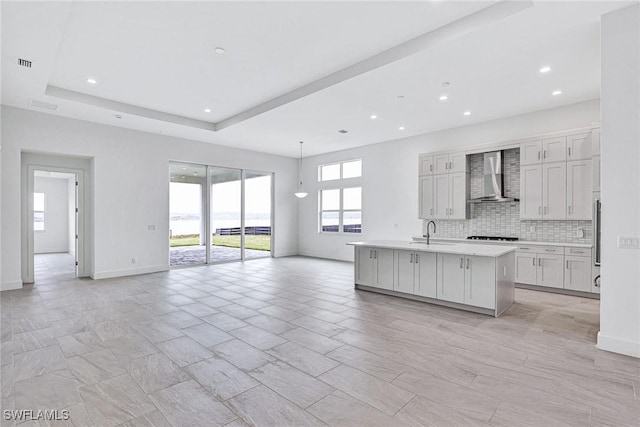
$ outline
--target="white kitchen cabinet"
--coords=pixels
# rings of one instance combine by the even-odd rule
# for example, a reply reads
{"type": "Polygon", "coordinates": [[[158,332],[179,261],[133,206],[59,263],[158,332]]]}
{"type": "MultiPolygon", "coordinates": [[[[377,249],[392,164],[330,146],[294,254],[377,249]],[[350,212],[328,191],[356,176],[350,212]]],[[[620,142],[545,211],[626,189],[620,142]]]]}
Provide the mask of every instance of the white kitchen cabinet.
{"type": "Polygon", "coordinates": [[[395,261],[395,274],[393,291],[408,293],[414,293],[414,265],[415,252],[409,251],[398,250],[394,251],[395,261]]]}
{"type": "Polygon", "coordinates": [[[443,174],[449,172],[449,153],[441,153],[443,154],[433,155],[433,174],[443,174]]]}
{"type": "Polygon", "coordinates": [[[467,199],[467,191],[468,187],[467,182],[468,175],[463,172],[459,173],[453,173],[449,174],[449,212],[448,219],[466,219],[468,215],[467,212],[468,208],[467,199]]]}
{"type": "Polygon", "coordinates": [[[550,138],[542,140],[542,145],[543,153],[542,157],[544,162],[549,162],[566,161],[567,143],[567,138],[563,136],[563,137],[550,138]]]}
{"type": "Polygon", "coordinates": [[[467,169],[466,164],[466,152],[454,152],[452,153],[444,153],[433,156],[433,173],[436,174],[451,173],[466,172],[467,169]]]}
{"type": "Polygon", "coordinates": [[[466,255],[464,261],[464,303],[473,306],[491,309],[495,309],[496,293],[496,263],[494,258],[466,255]]]}
{"type": "Polygon", "coordinates": [[[459,303],[464,303],[465,279],[464,256],[458,255],[437,253],[437,298],[441,300],[459,303]]]}
{"type": "Polygon", "coordinates": [[[537,273],[537,285],[558,288],[564,288],[564,255],[554,254],[549,254],[537,253],[537,261],[538,265],[536,275],[537,273]]]}
{"type": "Polygon", "coordinates": [[[592,160],[584,160],[570,161],[566,163],[567,173],[566,171],[567,182],[566,184],[567,214],[566,218],[570,220],[592,220],[592,179],[592,160]]]}
{"type": "Polygon", "coordinates": [[[457,152],[449,154],[449,173],[464,173],[467,171],[466,154],[465,152],[457,152]]]}
{"type": "Polygon", "coordinates": [[[436,254],[427,252],[395,250],[395,270],[394,291],[418,295],[436,299],[436,254]]]}
{"type": "Polygon", "coordinates": [[[419,158],[419,174],[420,176],[433,174],[434,170],[433,157],[432,155],[420,155],[419,158]]]}
{"type": "Polygon", "coordinates": [[[363,285],[393,290],[393,279],[394,258],[392,249],[384,249],[364,247],[359,247],[356,251],[356,283],[363,285]]]}
{"type": "Polygon", "coordinates": [[[538,164],[521,166],[520,175],[520,219],[542,219],[542,165],[538,164]]]}
{"type": "Polygon", "coordinates": [[[414,262],[414,294],[431,298],[436,298],[437,290],[436,279],[437,257],[436,253],[420,252],[416,252],[414,262]]]}
{"type": "Polygon", "coordinates": [[[601,182],[601,158],[599,155],[592,158],[592,182],[593,192],[597,192],[601,191],[600,180],[601,182]]]}
{"type": "Polygon", "coordinates": [[[517,251],[515,255],[515,282],[520,283],[533,285],[537,285],[537,257],[536,253],[523,252],[517,251]]]}
{"type": "Polygon", "coordinates": [[[443,174],[441,175],[434,175],[433,180],[433,208],[435,213],[434,217],[438,219],[447,219],[449,212],[449,174],[443,174]]]}
{"type": "Polygon", "coordinates": [[[567,136],[566,140],[567,150],[567,161],[580,160],[590,159],[592,156],[592,137],[591,133],[582,133],[580,134],[567,136]]]}
{"type": "Polygon", "coordinates": [[[429,219],[434,218],[435,213],[434,208],[434,175],[427,175],[419,177],[419,218],[424,219],[429,219]]]}
{"type": "Polygon", "coordinates": [[[591,133],[592,137],[592,155],[595,156],[599,156],[601,153],[601,132],[600,128],[594,128],[591,133]]]}
{"type": "Polygon", "coordinates": [[[592,288],[591,283],[592,268],[591,267],[591,257],[565,255],[564,289],[587,292],[591,292],[592,288]]]}
{"type": "Polygon", "coordinates": [[[543,164],[542,170],[543,174],[542,181],[543,186],[542,190],[543,202],[543,219],[552,220],[566,219],[566,203],[567,199],[566,194],[567,190],[566,185],[566,162],[553,163],[543,164]]]}
{"type": "Polygon", "coordinates": [[[542,163],[542,140],[536,140],[535,141],[525,142],[520,145],[520,165],[531,165],[538,164],[542,163]]]}

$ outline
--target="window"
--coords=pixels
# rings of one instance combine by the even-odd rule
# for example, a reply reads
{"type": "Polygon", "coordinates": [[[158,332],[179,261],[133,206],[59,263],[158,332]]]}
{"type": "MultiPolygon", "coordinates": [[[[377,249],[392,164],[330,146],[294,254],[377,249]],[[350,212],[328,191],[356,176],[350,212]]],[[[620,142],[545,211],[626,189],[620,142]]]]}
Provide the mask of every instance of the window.
{"type": "Polygon", "coordinates": [[[329,189],[320,191],[320,204],[321,208],[320,217],[320,232],[347,233],[361,233],[361,187],[352,187],[350,188],[329,189]]]}
{"type": "Polygon", "coordinates": [[[34,204],[33,202],[34,210],[34,231],[45,231],[45,197],[44,193],[34,193],[34,204]]]}
{"type": "Polygon", "coordinates": [[[319,165],[319,175],[318,179],[320,182],[353,178],[358,178],[362,176],[362,162],[359,158],[358,160],[347,161],[338,163],[323,165],[319,165]]]}

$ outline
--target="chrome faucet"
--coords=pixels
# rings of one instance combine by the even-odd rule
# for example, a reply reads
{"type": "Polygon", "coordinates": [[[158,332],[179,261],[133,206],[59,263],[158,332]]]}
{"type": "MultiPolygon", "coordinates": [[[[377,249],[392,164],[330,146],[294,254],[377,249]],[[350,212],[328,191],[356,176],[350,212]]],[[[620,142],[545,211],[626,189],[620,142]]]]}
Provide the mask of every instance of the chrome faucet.
{"type": "Polygon", "coordinates": [[[433,232],[435,235],[436,231],[436,224],[432,219],[427,225],[427,232],[426,237],[427,241],[427,245],[429,245],[430,241],[430,235],[429,233],[431,224],[433,224],[433,232]]]}

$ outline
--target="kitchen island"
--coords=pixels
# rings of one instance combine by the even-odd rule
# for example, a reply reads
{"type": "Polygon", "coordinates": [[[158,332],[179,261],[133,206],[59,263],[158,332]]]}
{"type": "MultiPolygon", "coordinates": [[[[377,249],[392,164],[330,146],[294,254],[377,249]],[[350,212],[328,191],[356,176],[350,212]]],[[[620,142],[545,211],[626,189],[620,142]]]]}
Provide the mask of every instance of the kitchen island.
{"type": "Polygon", "coordinates": [[[514,301],[515,259],[516,246],[501,246],[477,244],[434,242],[428,245],[424,242],[413,241],[374,240],[347,243],[355,247],[355,263],[354,280],[356,289],[371,291],[491,315],[497,317],[505,311],[514,301]]]}

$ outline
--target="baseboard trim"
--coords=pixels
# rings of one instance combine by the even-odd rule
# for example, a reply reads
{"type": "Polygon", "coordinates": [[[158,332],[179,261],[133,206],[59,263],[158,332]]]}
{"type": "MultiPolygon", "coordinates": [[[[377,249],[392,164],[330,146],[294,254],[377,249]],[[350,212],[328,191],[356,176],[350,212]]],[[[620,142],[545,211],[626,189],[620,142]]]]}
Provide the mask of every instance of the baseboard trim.
{"type": "Polygon", "coordinates": [[[90,277],[95,280],[111,278],[120,277],[130,276],[160,272],[168,271],[170,266],[149,266],[151,267],[138,268],[134,269],[118,270],[110,271],[96,272],[90,277]]]}
{"type": "Polygon", "coordinates": [[[0,284],[0,291],[6,291],[11,290],[22,289],[23,285],[23,281],[12,281],[10,282],[4,282],[0,284]]]}
{"type": "Polygon", "coordinates": [[[307,251],[303,251],[298,253],[298,255],[306,257],[323,259],[339,261],[354,262],[353,260],[353,256],[346,258],[331,256],[324,253],[316,253],[307,251]]]}
{"type": "Polygon", "coordinates": [[[634,357],[640,358],[640,342],[636,342],[605,336],[599,330],[597,337],[597,343],[596,347],[602,350],[634,357]]]}

